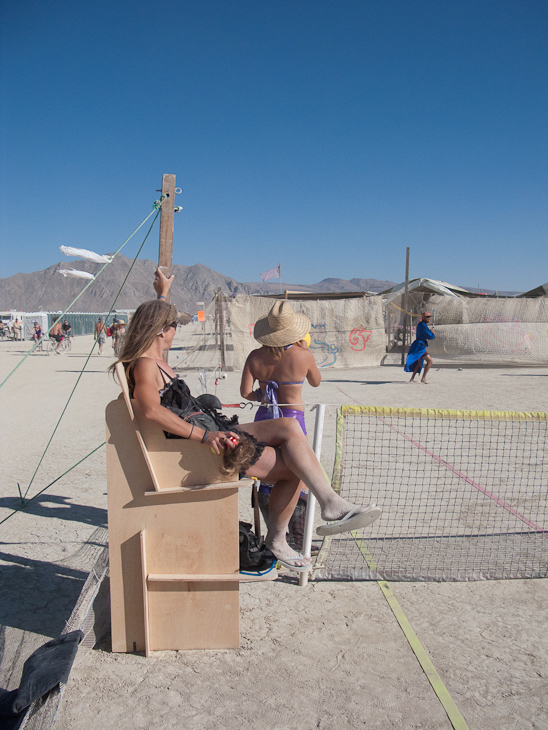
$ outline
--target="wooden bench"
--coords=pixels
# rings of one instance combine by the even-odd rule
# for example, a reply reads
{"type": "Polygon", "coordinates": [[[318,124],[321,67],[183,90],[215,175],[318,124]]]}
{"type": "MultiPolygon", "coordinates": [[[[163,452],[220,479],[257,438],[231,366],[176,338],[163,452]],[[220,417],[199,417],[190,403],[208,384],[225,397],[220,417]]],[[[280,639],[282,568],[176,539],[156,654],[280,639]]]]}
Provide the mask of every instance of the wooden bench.
{"type": "MultiPolygon", "coordinates": [[[[252,486],[253,479],[228,479],[219,472],[221,457],[199,443],[182,439],[167,439],[161,429],[145,419],[137,402],[131,399],[123,367],[119,363],[115,369],[123,391],[120,397],[107,405],[107,471],[112,647],[113,652],[125,652],[165,650],[239,647],[239,581],[256,579],[239,574],[238,488],[252,486]]],[[[275,579],[278,573],[274,570],[260,579],[275,579]]]]}

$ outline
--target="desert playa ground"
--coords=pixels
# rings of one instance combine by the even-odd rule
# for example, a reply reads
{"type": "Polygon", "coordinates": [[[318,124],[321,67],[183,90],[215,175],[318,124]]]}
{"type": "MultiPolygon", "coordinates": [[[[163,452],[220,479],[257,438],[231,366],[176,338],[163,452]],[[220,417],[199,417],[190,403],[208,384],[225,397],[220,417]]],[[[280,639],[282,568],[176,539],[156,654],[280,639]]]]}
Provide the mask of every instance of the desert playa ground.
{"type": "MultiPolygon", "coordinates": [[[[158,652],[148,659],[140,655],[111,654],[108,634],[94,649],[79,652],[54,726],[57,730],[165,728],[199,729],[256,727],[268,730],[342,730],[348,728],[450,729],[451,723],[377,582],[313,582],[300,589],[294,576],[285,572],[276,582],[241,586],[241,648],[228,651],[158,652]]],[[[473,730],[548,729],[548,581],[540,579],[459,583],[390,583],[394,596],[466,723],[473,730]]],[[[71,613],[96,553],[87,541],[106,525],[106,480],[104,446],[0,526],[1,553],[0,622],[3,653],[42,643],[59,635],[71,613]]],[[[305,389],[305,401],[328,403],[321,462],[330,475],[333,463],[335,406],[344,403],[388,406],[533,411],[548,411],[548,368],[434,367],[428,386],[408,383],[408,376],[398,366],[326,371],[320,389],[305,389]]],[[[18,484],[24,494],[90,351],[92,337],[75,338],[72,352],[60,356],[32,355],[2,387],[0,521],[19,505],[18,484]]],[[[105,373],[113,355],[109,344],[103,357],[92,356],[27,495],[32,497],[105,441],[104,411],[107,403],[118,396],[118,387],[105,373]]],[[[0,344],[0,375],[3,380],[28,349],[29,344],[4,342],[0,344]]],[[[221,381],[216,392],[225,404],[239,401],[239,372],[221,381]]],[[[0,678],[0,686],[9,689],[19,686],[16,672],[0,678]]],[[[198,377],[193,371],[186,380],[197,391],[198,377]]],[[[250,512],[246,499],[241,508],[243,515],[250,512]]],[[[25,655],[10,665],[20,667],[25,655]]],[[[311,431],[314,415],[306,415],[311,431]]]]}

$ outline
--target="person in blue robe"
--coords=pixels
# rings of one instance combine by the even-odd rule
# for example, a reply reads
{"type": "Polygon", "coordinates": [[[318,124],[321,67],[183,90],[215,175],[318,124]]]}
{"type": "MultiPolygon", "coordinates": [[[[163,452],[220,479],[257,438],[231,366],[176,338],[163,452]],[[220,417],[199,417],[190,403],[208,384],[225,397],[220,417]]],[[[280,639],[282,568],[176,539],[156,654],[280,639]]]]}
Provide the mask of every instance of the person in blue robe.
{"type": "Polygon", "coordinates": [[[410,382],[414,381],[416,375],[420,373],[424,360],[425,366],[421,382],[427,385],[426,376],[432,364],[432,357],[427,353],[428,340],[435,339],[434,331],[429,328],[429,324],[432,316],[429,312],[422,312],[421,319],[416,328],[416,338],[409,349],[404,370],[407,372],[412,372],[410,382]]]}

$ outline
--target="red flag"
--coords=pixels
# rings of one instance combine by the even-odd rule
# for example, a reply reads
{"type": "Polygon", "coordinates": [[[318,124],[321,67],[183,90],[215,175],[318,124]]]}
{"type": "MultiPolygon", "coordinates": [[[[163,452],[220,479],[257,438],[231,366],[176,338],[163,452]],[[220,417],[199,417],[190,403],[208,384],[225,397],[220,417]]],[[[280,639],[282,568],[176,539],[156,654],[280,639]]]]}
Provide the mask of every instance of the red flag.
{"type": "Polygon", "coordinates": [[[281,275],[280,270],[281,264],[278,264],[278,266],[268,271],[261,273],[260,277],[263,282],[265,282],[272,278],[280,277],[281,275]]]}

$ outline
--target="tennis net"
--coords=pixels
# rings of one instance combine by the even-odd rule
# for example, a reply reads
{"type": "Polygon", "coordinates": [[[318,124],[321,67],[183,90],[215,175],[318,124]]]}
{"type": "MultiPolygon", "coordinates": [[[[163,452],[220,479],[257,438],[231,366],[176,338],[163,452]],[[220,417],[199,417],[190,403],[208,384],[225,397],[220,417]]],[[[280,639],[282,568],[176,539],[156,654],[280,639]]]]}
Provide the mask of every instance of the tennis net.
{"type": "Polygon", "coordinates": [[[370,527],[358,532],[339,535],[324,540],[315,571],[315,579],[445,581],[548,577],[548,472],[546,457],[547,413],[462,411],[344,406],[337,413],[337,442],[333,486],[345,499],[358,504],[374,502],[383,509],[383,516],[370,527]]]}

